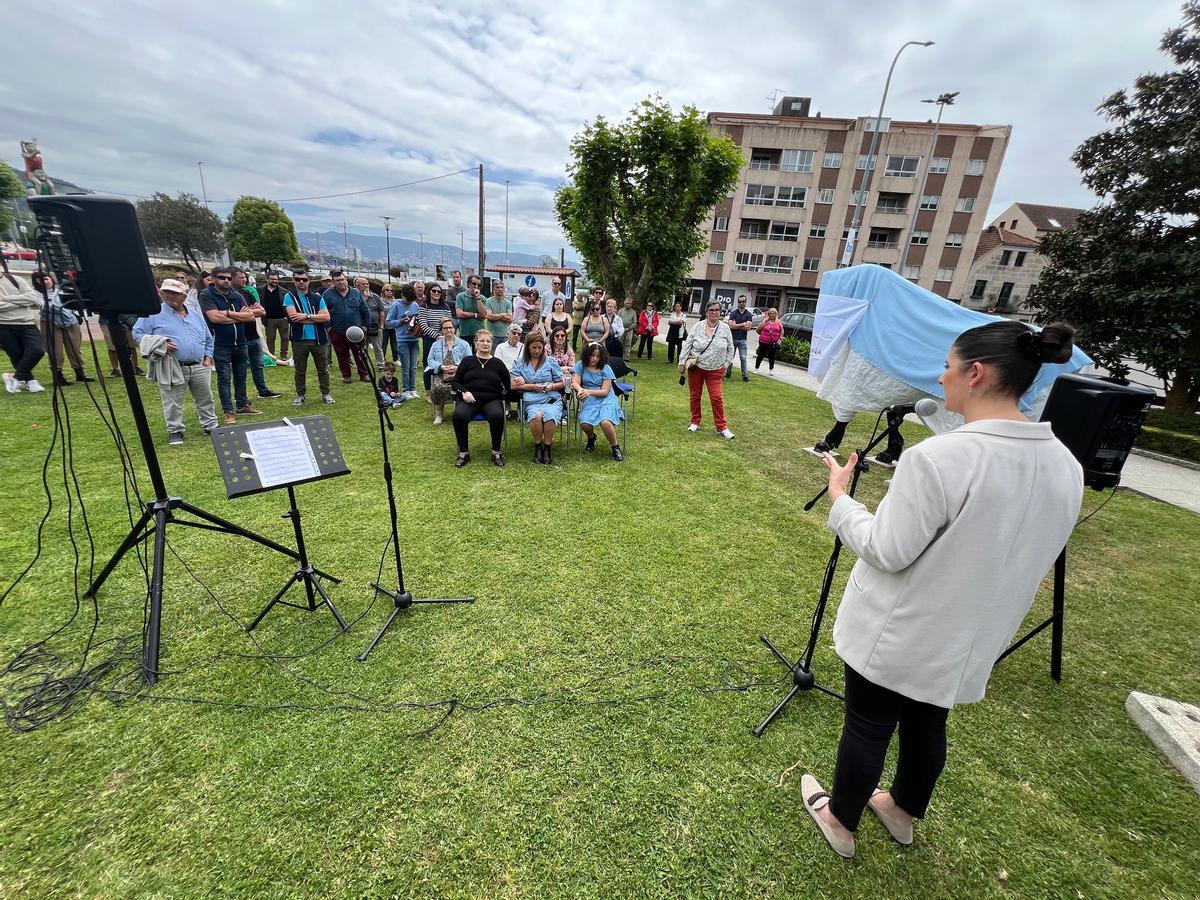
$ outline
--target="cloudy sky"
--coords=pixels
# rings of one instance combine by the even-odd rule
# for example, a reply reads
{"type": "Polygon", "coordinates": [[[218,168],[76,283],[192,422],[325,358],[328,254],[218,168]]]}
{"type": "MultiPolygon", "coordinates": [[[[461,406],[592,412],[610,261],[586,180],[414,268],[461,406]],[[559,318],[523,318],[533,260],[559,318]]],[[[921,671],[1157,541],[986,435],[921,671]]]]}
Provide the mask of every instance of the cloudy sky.
{"type": "Polygon", "coordinates": [[[1081,140],[1101,128],[1095,105],[1141,73],[1168,68],[1157,47],[1161,34],[1179,22],[1178,0],[1064,0],[987,4],[970,0],[901,0],[842,3],[676,0],[596,2],[524,0],[485,4],[447,0],[435,6],[394,0],[161,3],[138,0],[48,0],[5,15],[5,67],[0,83],[0,156],[20,168],[18,140],[38,137],[49,173],[97,190],[130,194],[201,192],[197,161],[203,161],[208,197],[223,216],[240,194],[281,199],[298,226],[382,233],[381,215],[394,215],[393,234],[455,245],[463,227],[468,248],[478,239],[475,173],[454,175],[407,188],[326,199],[291,200],[396,185],[485,165],[489,247],[503,246],[505,179],[510,186],[510,247],[527,252],[553,252],[565,242],[551,211],[553,190],[564,176],[571,137],[597,114],[617,119],[650,93],[707,111],[768,111],[771,91],[813,97],[813,109],[829,116],[874,115],[890,58],[905,40],[934,40],[935,47],[906,49],[897,67],[885,113],[895,118],[927,118],[933,108],[919,101],[945,91],[962,92],[947,121],[1013,125],[1013,135],[991,209],[996,214],[1013,200],[1079,206],[1092,204],[1068,157],[1081,140]]]}

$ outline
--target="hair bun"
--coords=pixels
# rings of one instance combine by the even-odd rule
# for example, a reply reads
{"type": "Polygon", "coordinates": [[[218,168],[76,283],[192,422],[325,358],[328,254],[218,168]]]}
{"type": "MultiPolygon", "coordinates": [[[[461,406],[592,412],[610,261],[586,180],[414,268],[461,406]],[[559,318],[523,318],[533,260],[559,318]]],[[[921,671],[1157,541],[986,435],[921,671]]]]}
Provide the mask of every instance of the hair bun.
{"type": "Polygon", "coordinates": [[[1039,333],[1030,333],[1038,352],[1036,358],[1045,363],[1065,363],[1071,358],[1074,349],[1073,345],[1074,329],[1065,323],[1057,322],[1046,326],[1039,333]]]}

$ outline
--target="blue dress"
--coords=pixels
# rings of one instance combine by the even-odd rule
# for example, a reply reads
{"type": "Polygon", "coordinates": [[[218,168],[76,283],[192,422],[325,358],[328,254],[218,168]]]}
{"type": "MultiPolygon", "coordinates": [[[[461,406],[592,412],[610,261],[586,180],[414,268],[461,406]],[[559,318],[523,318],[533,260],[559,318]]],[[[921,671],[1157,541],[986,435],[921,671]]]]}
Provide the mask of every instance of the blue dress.
{"type": "MultiPolygon", "coordinates": [[[[588,396],[584,399],[579,416],[579,422],[594,426],[605,420],[615,424],[621,422],[623,417],[618,398],[614,390],[610,387],[609,393],[603,397],[588,396]]],[[[616,381],[613,371],[607,363],[602,370],[598,372],[585,369],[582,360],[575,364],[573,372],[581,376],[581,386],[590,390],[599,388],[605,380],[616,381]]]]}
{"type": "MultiPolygon", "coordinates": [[[[564,414],[561,391],[541,392],[520,392],[523,399],[526,422],[530,422],[540,413],[545,421],[562,422],[564,414]]],[[[527,384],[548,384],[564,380],[562,369],[553,357],[547,357],[536,371],[529,363],[521,359],[514,364],[511,374],[523,378],[527,384]]]]}

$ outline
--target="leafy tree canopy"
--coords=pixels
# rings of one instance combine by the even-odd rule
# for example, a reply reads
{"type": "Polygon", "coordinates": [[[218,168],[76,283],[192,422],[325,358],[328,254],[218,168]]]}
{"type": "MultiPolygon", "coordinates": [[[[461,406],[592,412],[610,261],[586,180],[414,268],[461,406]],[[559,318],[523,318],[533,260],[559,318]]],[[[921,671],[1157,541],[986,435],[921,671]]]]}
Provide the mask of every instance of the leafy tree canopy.
{"type": "Polygon", "coordinates": [[[266,269],[273,263],[299,256],[299,248],[292,221],[277,203],[263,198],[243,195],[235,204],[227,222],[226,235],[231,253],[237,260],[262,262],[266,269]]]}
{"type": "Polygon", "coordinates": [[[193,195],[181,192],[175,199],[164,193],[156,193],[150,198],[137,202],[137,216],[146,242],[150,247],[179,252],[190,270],[198,272],[202,268],[198,254],[213,254],[222,248],[222,221],[193,195]]]}

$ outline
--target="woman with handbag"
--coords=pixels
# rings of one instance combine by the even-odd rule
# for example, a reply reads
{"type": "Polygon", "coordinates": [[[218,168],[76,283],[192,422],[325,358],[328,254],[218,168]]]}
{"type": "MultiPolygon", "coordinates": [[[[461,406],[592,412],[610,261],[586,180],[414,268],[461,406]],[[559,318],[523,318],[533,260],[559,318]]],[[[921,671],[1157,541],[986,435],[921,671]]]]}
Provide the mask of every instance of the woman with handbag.
{"type": "Polygon", "coordinates": [[[778,313],[776,308],[770,306],[766,311],[765,319],[756,328],[759,337],[756,351],[755,370],[757,372],[764,356],[768,358],[769,374],[773,377],[776,353],[782,338],[782,325],[778,320],[778,313]]]}
{"type": "Polygon", "coordinates": [[[712,300],[707,305],[705,319],[690,331],[681,349],[678,370],[686,379],[689,389],[691,419],[688,432],[698,432],[702,418],[701,395],[706,386],[716,431],[727,440],[735,438],[726,421],[722,389],[722,382],[726,368],[731,364],[736,351],[729,326],[721,320],[720,301],[712,300]]]}
{"type": "Polygon", "coordinates": [[[683,344],[687,337],[686,316],[683,311],[683,303],[676,301],[668,322],[668,330],[666,339],[668,356],[668,363],[675,364],[676,354],[680,352],[683,344]]]}

